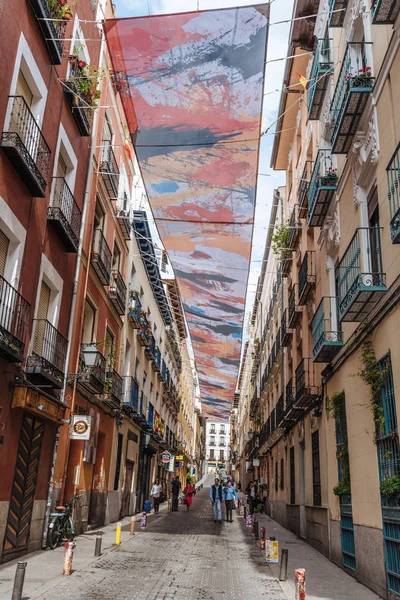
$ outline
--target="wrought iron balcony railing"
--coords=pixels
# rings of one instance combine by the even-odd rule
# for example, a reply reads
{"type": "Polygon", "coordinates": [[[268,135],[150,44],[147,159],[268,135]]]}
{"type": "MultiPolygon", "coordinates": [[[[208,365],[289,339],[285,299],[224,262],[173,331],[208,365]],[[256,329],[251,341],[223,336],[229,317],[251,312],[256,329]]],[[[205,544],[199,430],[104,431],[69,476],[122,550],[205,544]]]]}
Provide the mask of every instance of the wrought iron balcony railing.
{"type": "Polygon", "coordinates": [[[375,24],[394,24],[400,12],[400,0],[371,0],[371,8],[372,22],[375,24]]]}
{"type": "MultiPolygon", "coordinates": [[[[62,63],[65,33],[67,21],[60,18],[60,12],[55,11],[53,7],[59,4],[48,0],[28,0],[36,17],[50,56],[53,64],[58,65],[62,63]]],[[[61,3],[58,5],[61,7],[61,3]]]]}
{"type": "Polygon", "coordinates": [[[298,242],[301,232],[301,224],[299,214],[299,207],[297,204],[293,207],[289,222],[289,235],[288,248],[294,250],[298,242]]]}
{"type": "Polygon", "coordinates": [[[52,200],[47,212],[47,219],[53,226],[68,252],[76,252],[78,251],[82,214],[68,185],[64,178],[60,177],[54,177],[52,181],[52,200]]]}
{"type": "Polygon", "coordinates": [[[372,44],[364,42],[349,42],[344,56],[331,107],[330,116],[330,123],[332,134],[332,153],[347,154],[352,145],[353,138],[358,129],[361,117],[367,102],[368,96],[373,90],[375,79],[368,63],[368,56],[372,44]]]}
{"type": "Polygon", "coordinates": [[[27,335],[30,304],[14,287],[9,284],[7,280],[0,276],[0,352],[4,356],[11,362],[22,362],[24,357],[24,352],[27,335]]]}
{"type": "Polygon", "coordinates": [[[126,241],[130,240],[131,234],[131,226],[133,217],[132,212],[129,207],[128,198],[126,192],[124,192],[124,199],[121,207],[117,205],[116,214],[123,236],[126,241]]]}
{"type": "Polygon", "coordinates": [[[298,297],[298,285],[294,284],[291,292],[289,296],[288,309],[288,328],[295,328],[300,321],[302,317],[302,313],[303,309],[299,302],[298,297]]]}
{"type": "Polygon", "coordinates": [[[151,330],[151,325],[147,317],[146,313],[142,310],[140,325],[137,332],[138,336],[138,339],[142,346],[148,347],[150,343],[153,338],[151,330]]]}
{"type": "Polygon", "coordinates": [[[314,362],[320,362],[329,363],[339,351],[343,344],[343,332],[339,330],[339,320],[337,306],[337,297],[323,297],[315,313],[312,323],[313,357],[314,362]]]}
{"type": "Polygon", "coordinates": [[[309,296],[311,292],[315,287],[316,281],[316,267],[315,263],[316,259],[316,255],[315,251],[306,251],[299,272],[299,281],[298,288],[299,300],[299,304],[303,305],[306,303],[309,296]]]}
{"type": "Polygon", "coordinates": [[[108,296],[114,306],[116,310],[119,315],[124,315],[126,311],[127,288],[123,279],[119,271],[112,271],[110,280],[110,284],[108,292],[108,296]]]}
{"type": "Polygon", "coordinates": [[[385,284],[386,278],[382,266],[380,238],[380,227],[372,227],[368,228],[358,228],[355,233],[339,264],[338,271],[338,285],[339,317],[341,321],[362,322],[366,317],[377,301],[379,294],[388,290],[385,284]]]}
{"type": "Polygon", "coordinates": [[[395,244],[400,244],[400,194],[399,190],[400,186],[400,143],[399,143],[386,169],[387,174],[388,192],[388,196],[390,212],[390,229],[392,242],[395,244]]]}
{"type": "Polygon", "coordinates": [[[164,382],[166,381],[167,373],[167,369],[166,364],[164,359],[162,359],[161,366],[161,376],[164,382]]]}
{"type": "MultiPolygon", "coordinates": [[[[80,376],[78,380],[79,385],[85,388],[90,394],[102,394],[104,390],[105,379],[106,375],[106,358],[98,351],[95,365],[91,367],[86,367],[83,357],[81,356],[79,367],[80,376]]],[[[91,344],[82,344],[81,346],[82,350],[93,345],[91,344]]]]}
{"type": "Polygon", "coordinates": [[[107,405],[113,409],[117,409],[121,407],[124,393],[123,386],[124,381],[122,377],[114,370],[112,371],[108,371],[106,374],[104,389],[103,403],[107,405]]]}
{"type": "Polygon", "coordinates": [[[147,347],[145,349],[145,353],[149,359],[153,360],[154,358],[155,360],[156,348],[156,344],[153,335],[152,335],[150,336],[149,337],[149,343],[147,347]]]}
{"type": "Polygon", "coordinates": [[[71,65],[69,73],[69,79],[63,88],[65,96],[71,108],[71,111],[81,136],[86,137],[90,136],[93,117],[93,110],[83,99],[76,82],[81,76],[81,70],[76,66],[71,65]]]}
{"type": "Polygon", "coordinates": [[[302,360],[296,369],[295,384],[296,391],[295,396],[295,404],[296,408],[307,409],[312,403],[320,398],[322,391],[322,382],[321,377],[317,372],[315,364],[311,358],[303,358],[302,360]]]}
{"type": "Polygon", "coordinates": [[[337,171],[332,166],[332,158],[330,150],[319,150],[315,162],[311,178],[308,195],[308,226],[313,227],[322,226],[338,185],[338,178],[337,171]]]}
{"type": "Polygon", "coordinates": [[[134,415],[139,421],[143,423],[147,421],[148,409],[149,402],[148,401],[147,397],[141,389],[139,396],[139,401],[138,412],[134,415]]]}
{"type": "Polygon", "coordinates": [[[281,395],[278,400],[276,407],[276,423],[277,427],[281,426],[284,420],[285,414],[284,398],[284,394],[281,394],[281,395]]]}
{"type": "Polygon", "coordinates": [[[140,327],[142,308],[138,292],[134,290],[130,290],[129,297],[128,316],[129,320],[135,329],[140,327]]]}
{"type": "Polygon", "coordinates": [[[155,356],[153,360],[153,364],[154,368],[157,372],[158,373],[160,373],[161,369],[161,352],[159,347],[157,345],[155,348],[155,356]]]}
{"type": "Polygon", "coordinates": [[[330,13],[329,18],[329,27],[342,27],[344,20],[348,3],[348,0],[329,0],[329,9],[330,13]]]}
{"type": "Polygon", "coordinates": [[[51,151],[44,138],[37,122],[30,110],[23,96],[9,96],[7,112],[10,116],[8,128],[1,134],[0,144],[11,163],[30,193],[35,197],[45,197],[50,163],[51,151]]]}
{"type": "Polygon", "coordinates": [[[112,253],[101,230],[97,228],[94,232],[91,256],[91,263],[102,284],[109,287],[112,267],[112,253]]]}
{"type": "Polygon", "coordinates": [[[289,329],[288,326],[288,311],[289,310],[285,309],[282,316],[281,325],[281,343],[283,347],[284,347],[288,346],[290,341],[291,341],[293,333],[293,330],[289,329]]]}
{"type": "Polygon", "coordinates": [[[103,141],[99,171],[102,175],[110,200],[117,200],[120,174],[117,161],[110,141],[103,141]]]}
{"type": "Polygon", "coordinates": [[[333,63],[331,49],[331,40],[327,38],[322,39],[317,39],[309,81],[307,86],[308,98],[308,118],[311,120],[319,120],[330,75],[333,71],[333,63]]]}
{"type": "Polygon", "coordinates": [[[285,406],[284,421],[283,425],[288,428],[293,426],[296,422],[303,414],[303,409],[296,406],[296,401],[295,379],[291,378],[286,385],[285,394],[285,406]]]}
{"type": "Polygon", "coordinates": [[[122,405],[126,409],[131,413],[137,414],[139,407],[139,385],[137,381],[134,377],[124,377],[124,389],[122,405]]]}
{"type": "Polygon", "coordinates": [[[312,166],[312,161],[308,160],[305,163],[304,167],[298,187],[298,196],[299,214],[299,218],[304,218],[307,216],[308,202],[308,192],[311,178],[312,166]]]}
{"type": "Polygon", "coordinates": [[[52,387],[61,389],[63,387],[68,340],[48,321],[43,319],[35,319],[34,322],[33,340],[31,354],[27,357],[26,366],[26,372],[29,379],[37,385],[51,385],[52,387]]]}

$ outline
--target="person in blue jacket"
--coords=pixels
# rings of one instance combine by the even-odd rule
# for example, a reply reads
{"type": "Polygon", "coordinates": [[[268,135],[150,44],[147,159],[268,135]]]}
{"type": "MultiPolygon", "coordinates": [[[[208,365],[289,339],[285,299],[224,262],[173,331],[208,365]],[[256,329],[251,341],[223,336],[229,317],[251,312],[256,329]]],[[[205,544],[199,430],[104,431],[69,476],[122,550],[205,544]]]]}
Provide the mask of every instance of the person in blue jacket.
{"type": "Polygon", "coordinates": [[[210,491],[210,498],[213,508],[214,523],[218,521],[220,525],[222,522],[222,516],[221,505],[223,501],[223,494],[222,487],[219,482],[219,478],[216,476],[214,485],[211,486],[210,491]]]}
{"type": "Polygon", "coordinates": [[[232,523],[233,521],[232,517],[233,513],[233,509],[234,501],[238,501],[238,497],[234,486],[229,479],[227,483],[223,490],[223,498],[225,502],[226,510],[226,521],[232,523]]]}

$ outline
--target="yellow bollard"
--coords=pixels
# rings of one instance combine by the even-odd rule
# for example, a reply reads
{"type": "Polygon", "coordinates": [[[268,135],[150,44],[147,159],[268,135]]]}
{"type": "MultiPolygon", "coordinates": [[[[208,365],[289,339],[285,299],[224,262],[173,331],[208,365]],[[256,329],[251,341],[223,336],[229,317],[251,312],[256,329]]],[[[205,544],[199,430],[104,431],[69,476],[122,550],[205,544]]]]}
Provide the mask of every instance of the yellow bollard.
{"type": "Polygon", "coordinates": [[[130,527],[130,535],[133,536],[134,534],[135,526],[135,522],[134,517],[131,518],[130,527]]]}
{"type": "Polygon", "coordinates": [[[120,522],[117,523],[115,538],[115,545],[120,545],[121,541],[121,535],[122,523],[120,522]]]}

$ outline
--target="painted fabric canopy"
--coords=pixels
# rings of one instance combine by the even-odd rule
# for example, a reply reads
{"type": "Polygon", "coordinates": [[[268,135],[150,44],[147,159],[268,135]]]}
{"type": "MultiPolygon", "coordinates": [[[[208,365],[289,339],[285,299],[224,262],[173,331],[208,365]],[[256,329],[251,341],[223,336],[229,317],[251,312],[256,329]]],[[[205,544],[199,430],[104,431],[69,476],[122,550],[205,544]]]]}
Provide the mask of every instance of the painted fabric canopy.
{"type": "Polygon", "coordinates": [[[269,6],[258,5],[238,8],[146,17],[109,20],[104,27],[115,74],[150,202],[161,239],[168,253],[177,278],[194,349],[204,413],[214,419],[227,420],[231,409],[239,365],[244,311],[253,229],[269,6]]]}

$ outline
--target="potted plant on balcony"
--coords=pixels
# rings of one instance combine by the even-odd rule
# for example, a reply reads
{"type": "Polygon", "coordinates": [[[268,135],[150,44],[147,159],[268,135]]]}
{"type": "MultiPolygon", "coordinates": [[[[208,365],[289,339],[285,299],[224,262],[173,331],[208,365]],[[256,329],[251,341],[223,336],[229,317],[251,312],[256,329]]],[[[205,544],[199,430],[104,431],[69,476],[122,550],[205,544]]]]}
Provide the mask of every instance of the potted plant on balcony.
{"type": "Polygon", "coordinates": [[[319,176],[318,178],[320,187],[336,187],[337,185],[338,180],[337,169],[335,169],[331,167],[330,167],[326,170],[325,174],[319,176]]]}
{"type": "Polygon", "coordinates": [[[272,249],[277,258],[279,262],[284,263],[293,253],[289,247],[290,231],[289,225],[281,224],[276,226],[274,231],[272,235],[272,249]]]}
{"type": "Polygon", "coordinates": [[[370,87],[371,85],[372,76],[371,67],[366,66],[359,69],[357,73],[350,73],[346,75],[345,80],[347,83],[353,87],[370,87]]]}

